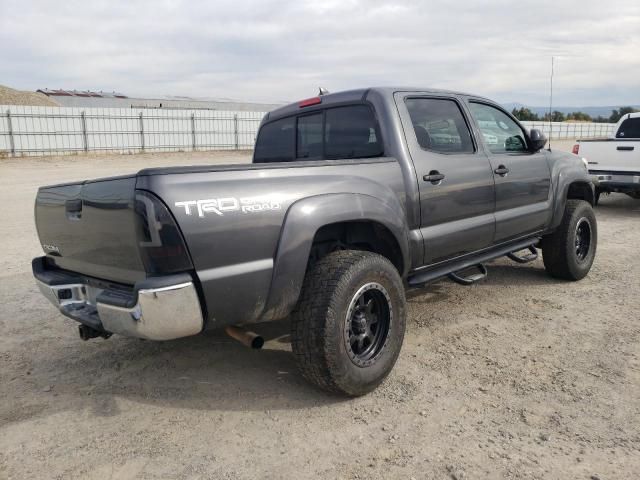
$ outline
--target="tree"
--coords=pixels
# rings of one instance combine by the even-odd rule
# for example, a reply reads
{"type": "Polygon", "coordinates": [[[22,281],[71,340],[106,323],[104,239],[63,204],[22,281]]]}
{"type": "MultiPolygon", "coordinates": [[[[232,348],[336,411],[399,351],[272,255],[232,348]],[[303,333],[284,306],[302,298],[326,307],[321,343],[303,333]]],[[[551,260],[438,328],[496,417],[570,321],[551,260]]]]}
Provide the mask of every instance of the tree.
{"type": "Polygon", "coordinates": [[[591,122],[592,118],[587,114],[583,112],[571,112],[573,113],[569,113],[566,117],[566,120],[582,121],[587,122],[591,122]]]}
{"type": "Polygon", "coordinates": [[[617,109],[612,110],[611,116],[609,118],[609,122],[612,123],[617,123],[620,119],[623,116],[629,113],[633,113],[638,111],[638,110],[632,107],[628,106],[626,107],[621,107],[619,110],[617,109]]]}
{"type": "Polygon", "coordinates": [[[511,113],[519,120],[522,121],[535,121],[539,120],[539,116],[533,112],[529,108],[523,107],[518,109],[514,108],[511,113]]]}
{"type": "Polygon", "coordinates": [[[549,113],[546,113],[543,118],[544,121],[561,122],[565,121],[565,116],[562,112],[558,111],[553,111],[551,115],[551,118],[549,118],[549,113]]]}

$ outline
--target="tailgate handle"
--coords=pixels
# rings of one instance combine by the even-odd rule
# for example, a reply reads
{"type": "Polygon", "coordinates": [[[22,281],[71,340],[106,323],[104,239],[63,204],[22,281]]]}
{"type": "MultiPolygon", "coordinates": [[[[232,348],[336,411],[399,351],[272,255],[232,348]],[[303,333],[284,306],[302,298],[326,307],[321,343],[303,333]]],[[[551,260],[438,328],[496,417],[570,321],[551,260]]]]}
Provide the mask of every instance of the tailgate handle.
{"type": "Polygon", "coordinates": [[[73,200],[67,200],[65,203],[65,207],[67,218],[72,219],[78,219],[81,217],[82,207],[82,199],[75,199],[73,200]]]}
{"type": "Polygon", "coordinates": [[[622,151],[632,151],[634,150],[634,146],[617,146],[617,150],[622,151]]]}

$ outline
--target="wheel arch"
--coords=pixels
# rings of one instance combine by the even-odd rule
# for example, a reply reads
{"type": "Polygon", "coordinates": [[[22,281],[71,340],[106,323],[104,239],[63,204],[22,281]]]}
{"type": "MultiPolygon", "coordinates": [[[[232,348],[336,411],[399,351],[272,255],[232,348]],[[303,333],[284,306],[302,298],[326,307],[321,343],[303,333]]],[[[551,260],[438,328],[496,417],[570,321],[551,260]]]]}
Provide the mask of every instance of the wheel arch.
{"type": "Polygon", "coordinates": [[[394,264],[402,277],[406,276],[410,266],[409,238],[405,212],[396,198],[388,198],[382,199],[365,194],[349,193],[339,193],[308,197],[295,202],[287,211],[275,255],[271,285],[261,320],[265,321],[285,318],[293,309],[297,302],[308,266],[314,255],[322,255],[322,249],[312,250],[316,244],[347,240],[346,245],[375,252],[385,256],[394,264]]]}
{"type": "Polygon", "coordinates": [[[587,173],[583,169],[573,168],[571,169],[564,169],[558,172],[554,176],[557,182],[557,186],[555,190],[555,196],[553,212],[553,218],[550,230],[553,230],[559,226],[562,221],[567,201],[571,199],[583,200],[588,202],[592,207],[595,202],[595,188],[587,173]]]}

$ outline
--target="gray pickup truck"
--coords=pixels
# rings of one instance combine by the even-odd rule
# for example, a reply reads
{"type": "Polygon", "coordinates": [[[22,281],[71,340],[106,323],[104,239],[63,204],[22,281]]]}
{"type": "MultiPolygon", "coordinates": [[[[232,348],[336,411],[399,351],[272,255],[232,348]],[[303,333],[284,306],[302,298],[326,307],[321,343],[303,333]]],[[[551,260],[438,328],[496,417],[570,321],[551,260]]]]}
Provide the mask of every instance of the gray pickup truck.
{"type": "Polygon", "coordinates": [[[444,276],[467,286],[487,276],[486,262],[505,255],[518,262],[532,261],[541,248],[546,271],[553,277],[576,281],[588,274],[596,253],[597,227],[593,211],[594,189],[582,158],[572,154],[543,150],[546,140],[538,130],[527,131],[498,104],[477,96],[447,91],[385,87],[355,90],[315,97],[271,111],[262,119],[252,164],[145,169],[133,175],[43,187],[38,192],[35,208],[37,230],[45,255],[33,260],[33,273],[42,292],[63,314],[79,322],[81,338],[109,337],[112,333],[160,341],[198,334],[204,330],[232,326],[235,331],[249,324],[290,318],[292,349],[304,376],[328,391],[361,396],[375,388],[390,372],[400,352],[406,325],[405,288],[418,288],[444,276]]]}

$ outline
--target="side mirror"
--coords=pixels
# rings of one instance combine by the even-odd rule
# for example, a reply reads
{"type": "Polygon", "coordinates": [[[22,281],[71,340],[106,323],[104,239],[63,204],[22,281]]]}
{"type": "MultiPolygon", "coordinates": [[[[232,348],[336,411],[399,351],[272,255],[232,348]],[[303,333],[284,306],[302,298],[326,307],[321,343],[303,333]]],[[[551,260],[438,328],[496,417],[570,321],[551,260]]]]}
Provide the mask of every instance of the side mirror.
{"type": "Polygon", "coordinates": [[[543,148],[547,142],[547,138],[540,130],[536,129],[531,129],[529,133],[530,150],[533,152],[537,152],[543,148]]]}

